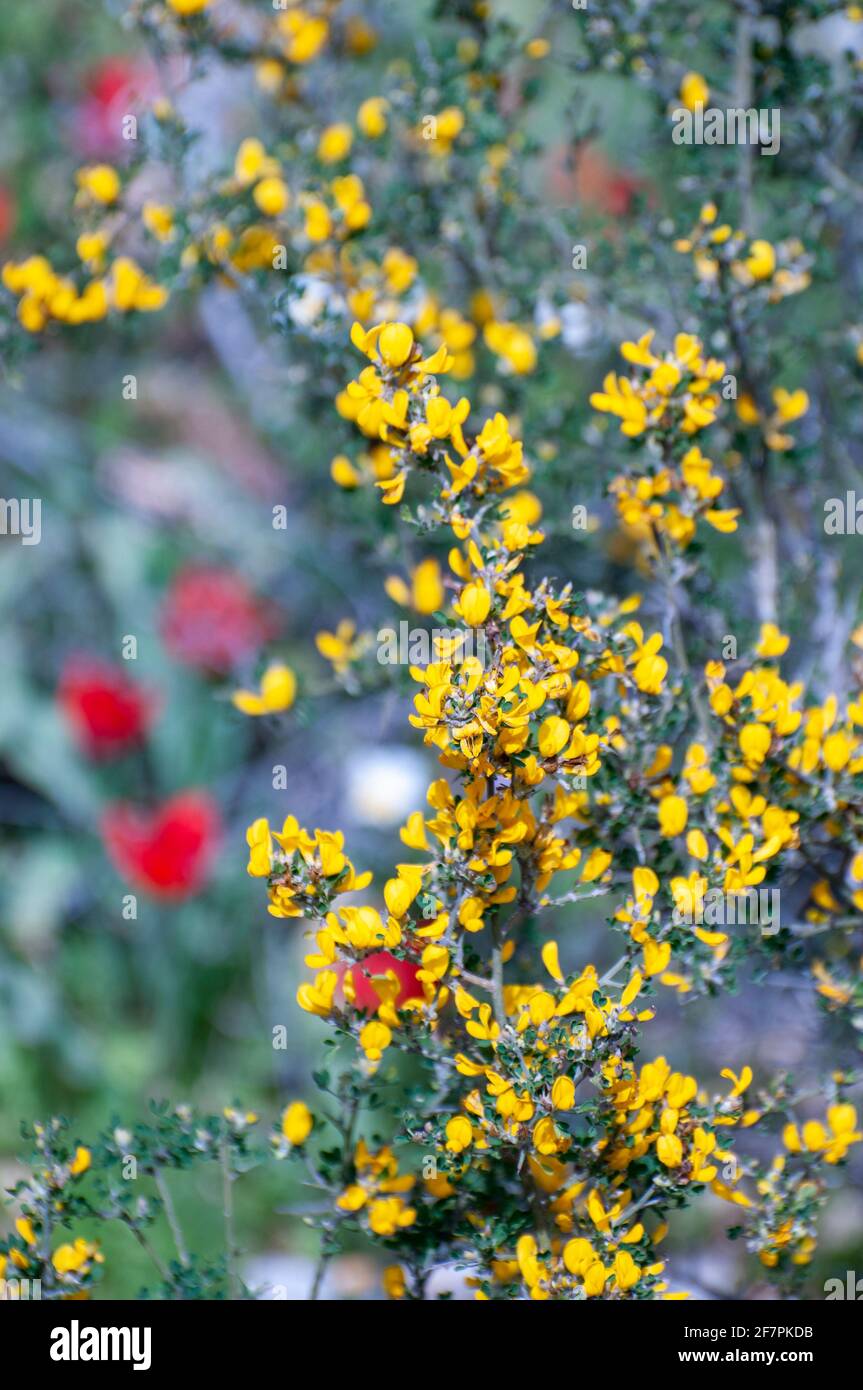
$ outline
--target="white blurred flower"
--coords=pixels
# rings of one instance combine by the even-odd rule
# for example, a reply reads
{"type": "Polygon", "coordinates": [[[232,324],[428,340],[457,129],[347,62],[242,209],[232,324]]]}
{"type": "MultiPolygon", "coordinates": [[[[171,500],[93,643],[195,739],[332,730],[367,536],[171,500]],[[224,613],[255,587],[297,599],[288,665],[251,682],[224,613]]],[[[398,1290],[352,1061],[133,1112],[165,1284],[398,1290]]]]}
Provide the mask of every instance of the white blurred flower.
{"type": "Polygon", "coordinates": [[[408,814],[424,805],[428,778],[427,764],[421,754],[407,747],[371,746],[355,753],[347,760],[346,775],[348,809],[357,822],[385,827],[395,825],[405,820],[408,814]]]}
{"type": "Polygon", "coordinates": [[[584,303],[574,302],[564,306],[561,312],[562,334],[562,339],[567,348],[576,352],[586,347],[592,336],[591,314],[588,308],[584,303]]]}

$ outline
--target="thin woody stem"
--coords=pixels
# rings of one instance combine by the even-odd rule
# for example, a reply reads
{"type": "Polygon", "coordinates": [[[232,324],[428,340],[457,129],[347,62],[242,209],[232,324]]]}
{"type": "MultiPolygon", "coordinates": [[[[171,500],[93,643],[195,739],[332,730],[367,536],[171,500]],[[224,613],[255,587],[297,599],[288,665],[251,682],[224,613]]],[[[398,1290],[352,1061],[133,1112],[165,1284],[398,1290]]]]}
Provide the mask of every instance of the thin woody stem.
{"type": "Polygon", "coordinates": [[[498,928],[493,928],[494,936],[494,941],[491,958],[492,976],[492,991],[494,1003],[494,1011],[498,1023],[502,1028],[506,1023],[506,1013],[504,999],[502,945],[499,938],[498,928]]]}
{"type": "Polygon", "coordinates": [[[220,1159],[223,1183],[223,1209],[226,1257],[229,1293],[230,1297],[235,1300],[240,1297],[240,1287],[236,1264],[236,1243],[234,1221],[233,1184],[235,1176],[231,1169],[230,1158],[226,1142],[223,1138],[220,1145],[220,1159]]]}
{"type": "Polygon", "coordinates": [[[155,1182],[181,1265],[188,1268],[189,1262],[189,1256],[183,1233],[166,1180],[161,1169],[157,1169],[154,1176],[155,1182]]]}

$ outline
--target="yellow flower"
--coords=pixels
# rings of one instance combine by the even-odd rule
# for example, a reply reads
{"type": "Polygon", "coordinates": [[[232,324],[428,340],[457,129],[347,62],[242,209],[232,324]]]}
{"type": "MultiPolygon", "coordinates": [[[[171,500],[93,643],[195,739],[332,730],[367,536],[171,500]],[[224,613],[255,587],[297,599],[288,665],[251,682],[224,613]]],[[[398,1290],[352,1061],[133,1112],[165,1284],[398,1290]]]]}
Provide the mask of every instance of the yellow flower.
{"type": "Polygon", "coordinates": [[[263,59],[255,65],[255,78],[261,89],[270,95],[275,95],[281,90],[285,77],[285,69],[280,61],[273,59],[263,59]]]}
{"type": "Polygon", "coordinates": [[[295,700],[297,683],[295,675],[291,668],[283,664],[272,664],[267,669],[261,679],[259,692],[242,689],[235,692],[232,696],[232,702],[236,708],[246,715],[255,716],[286,711],[291,708],[295,700]]]}
{"type": "Polygon", "coordinates": [[[497,322],[493,320],[485,325],[483,332],[484,339],[489,348],[497,355],[503,357],[515,374],[520,375],[528,374],[534,369],[537,359],[536,347],[529,333],[515,324],[497,322]]]}
{"type": "Polygon", "coordinates": [[[566,745],[570,736],[570,727],[566,720],[554,715],[548,717],[541,725],[538,732],[538,746],[543,757],[549,759],[554,758],[566,745]]]}
{"type": "Polygon", "coordinates": [[[821,1153],[828,1164],[836,1164],[844,1158],[850,1145],[863,1141],[863,1136],[856,1129],[857,1118],[855,1108],[848,1103],[834,1105],[828,1108],[827,1117],[829,1132],[820,1122],[812,1120],[803,1125],[802,1135],[795,1124],[788,1124],[783,1131],[783,1142],[790,1153],[799,1154],[805,1150],[811,1153],[821,1153]]]}
{"type": "Polygon", "coordinates": [[[750,246],[749,253],[744,262],[745,266],[754,279],[758,280],[770,278],[775,270],[776,260],[775,252],[771,244],[764,240],[754,240],[750,246]]]}
{"type": "Polygon", "coordinates": [[[560,965],[559,958],[558,945],[556,941],[548,941],[542,946],[541,957],[544,965],[549,974],[558,982],[562,982],[564,977],[560,965]]]}
{"type": "Polygon", "coordinates": [[[184,16],[201,12],[208,7],[212,0],[167,0],[169,7],[177,13],[184,16]]]}
{"type": "Polygon", "coordinates": [[[827,1115],[831,1136],[825,1156],[826,1163],[834,1164],[844,1158],[850,1145],[863,1141],[863,1135],[857,1129],[857,1115],[855,1107],[847,1103],[834,1105],[828,1108],[827,1115]]]}
{"type": "Polygon", "coordinates": [[[383,324],[378,339],[378,349],[382,360],[387,366],[397,369],[403,366],[409,359],[413,350],[414,338],[411,328],[403,323],[396,322],[383,324]]]}
{"type": "Polygon", "coordinates": [[[410,882],[403,878],[395,878],[387,881],[384,886],[384,898],[388,909],[393,917],[403,917],[418,894],[420,885],[418,881],[410,882]]]}
{"type": "Polygon", "coordinates": [[[782,656],[789,646],[790,638],[782,634],[776,625],[772,623],[763,623],[761,626],[759,640],[755,649],[756,653],[760,658],[765,659],[782,656]]]}
{"type": "Polygon", "coordinates": [[[661,832],[664,836],[671,838],[682,833],[686,826],[688,818],[688,807],[684,798],[677,795],[667,795],[661,798],[658,807],[658,814],[661,832]]]}
{"type": "Polygon", "coordinates": [[[574,1103],[575,1093],[575,1087],[573,1081],[568,1076],[558,1076],[552,1086],[551,1097],[552,1106],[557,1110],[567,1111],[571,1109],[574,1103]]]}
{"type": "Polygon", "coordinates": [[[731,1080],[733,1084],[733,1088],[730,1094],[733,1098],[742,1094],[747,1090],[753,1079],[753,1073],[751,1068],[747,1065],[743,1067],[739,1076],[733,1072],[730,1068],[723,1069],[720,1074],[725,1079],[731,1080]]]}
{"type": "Polygon", "coordinates": [[[329,26],[327,20],[321,17],[307,15],[300,9],[294,9],[280,17],[279,24],[286,34],[286,55],[291,62],[302,64],[312,61],[318,54],[326,42],[329,35],[329,26]]]}
{"type": "MultiPolygon", "coordinates": [[[[95,270],[101,269],[109,243],[109,235],[103,231],[96,231],[91,233],[81,233],[76,242],[76,253],[84,264],[95,270]]],[[[144,214],[145,223],[147,208],[151,205],[145,205],[144,214]]]]}
{"type": "Polygon", "coordinates": [[[664,1133],[660,1135],[657,1141],[657,1155],[661,1163],[667,1168],[678,1168],[682,1162],[683,1156],[682,1142],[677,1135],[664,1133]]]}
{"type": "Polygon", "coordinates": [[[282,1118],[282,1134],[293,1146],[300,1146],[305,1143],[312,1130],[314,1122],[313,1116],[306,1104],[297,1100],[287,1107],[282,1118]]]}
{"type": "Polygon", "coordinates": [[[169,206],[148,202],[142,208],[142,220],[147,228],[156,239],[163,243],[171,240],[173,233],[173,211],[169,206]]]}
{"type": "Polygon", "coordinates": [[[394,1299],[401,1299],[405,1297],[406,1291],[406,1283],[404,1271],[399,1264],[388,1266],[383,1270],[382,1285],[387,1297],[394,1299]]]}
{"type": "Polygon", "coordinates": [[[297,991],[297,1002],[303,1010],[321,1017],[327,1017],[331,1011],[336,988],[338,984],[338,975],[336,971],[322,971],[317,974],[313,983],[304,983],[297,991]]]}
{"type": "Polygon", "coordinates": [[[318,158],[324,163],[335,163],[345,159],[351,149],[353,141],[353,131],[350,125],[346,123],[336,123],[326,128],[322,133],[318,144],[317,151],[318,158]]]}
{"type": "Polygon", "coordinates": [[[32,1247],[36,1245],[36,1238],[32,1223],[29,1218],[20,1217],[15,1220],[15,1228],[18,1235],[24,1240],[27,1245],[32,1247]]]}
{"type": "Polygon", "coordinates": [[[492,599],[489,590],[482,581],[473,581],[464,587],[459,597],[457,608],[464,621],[470,626],[474,627],[482,625],[487,618],[491,608],[492,599]]]}
{"type": "Polygon", "coordinates": [[[392,1041],[392,1033],[390,1027],[379,1020],[371,1020],[361,1030],[359,1036],[359,1042],[369,1062],[376,1064],[382,1059],[383,1053],[392,1041]]]}
{"type": "Polygon", "coordinates": [[[669,942],[660,943],[648,938],[644,943],[643,950],[645,973],[649,976],[660,974],[665,971],[669,963],[671,955],[671,947],[669,942]]]}
{"type": "Polygon", "coordinates": [[[359,108],[357,114],[357,124],[362,133],[368,138],[378,138],[387,131],[387,113],[390,105],[384,97],[371,97],[364,101],[359,108]]]}
{"type": "Polygon", "coordinates": [[[121,187],[119,176],[112,166],[105,164],[84,167],[78,171],[76,177],[79,187],[96,202],[106,205],[114,203],[118,198],[121,187]]]}
{"type": "Polygon", "coordinates": [[[444,605],[445,595],[439,562],[432,556],[420,563],[412,573],[411,589],[397,576],[392,576],[386,582],[385,587],[388,594],[396,602],[404,606],[410,605],[419,613],[425,615],[433,614],[444,605]]]}
{"type": "Polygon", "coordinates": [[[464,127],[464,116],[460,108],[453,106],[446,108],[435,117],[434,138],[430,143],[430,149],[433,154],[446,154],[464,127]]]}
{"type": "Polygon", "coordinates": [[[539,1120],[533,1130],[533,1141],[536,1151],[543,1155],[553,1155],[566,1150],[569,1146],[569,1140],[559,1132],[553,1120],[546,1116],[539,1120]]]}
{"type": "Polygon", "coordinates": [[[274,217],[279,215],[288,207],[290,200],[289,190],[281,177],[271,176],[263,179],[257,183],[253,191],[253,199],[260,210],[265,216],[274,217]]]}
{"type": "Polygon", "coordinates": [[[597,1260],[595,1252],[587,1239],[580,1237],[569,1241],[563,1249],[563,1258],[566,1269],[573,1274],[582,1278],[597,1260]]]}
{"type": "Polygon", "coordinates": [[[359,486],[361,481],[361,476],[350,460],[346,455],[337,455],[331,460],[330,473],[333,480],[336,484],[346,490],[352,490],[359,486]]]}
{"type": "Polygon", "coordinates": [[[70,1173],[74,1176],[78,1176],[84,1173],[91,1167],[92,1161],[91,1151],[80,1145],[76,1150],[74,1157],[70,1166],[70,1173]]]}
{"type": "Polygon", "coordinates": [[[251,137],[242,141],[237,151],[234,164],[234,177],[244,187],[256,182],[262,178],[277,174],[279,170],[278,162],[267,155],[265,147],[259,139],[251,137]]]}
{"type": "Polygon", "coordinates": [[[704,512],[704,519],[717,530],[726,534],[735,532],[737,528],[737,520],[740,514],[740,509],[736,508],[726,509],[709,509],[704,512]]]}
{"type": "Polygon", "coordinates": [[[354,660],[359,656],[362,650],[362,639],[357,639],[355,623],[348,619],[344,619],[339,622],[335,633],[324,631],[317,634],[315,640],[318,651],[331,663],[338,674],[346,671],[354,660]]]}
{"type": "Polygon", "coordinates": [[[362,1186],[355,1184],[348,1187],[336,1200],[336,1204],[340,1209],[354,1212],[361,1209],[367,1204],[368,1194],[362,1186]]]}
{"type": "Polygon", "coordinates": [[[587,1296],[592,1297],[598,1296],[602,1291],[607,1279],[607,1274],[601,1262],[596,1260],[584,1274],[584,1289],[587,1296]]]}
{"type": "Polygon", "coordinates": [[[698,105],[706,104],[709,94],[709,87],[703,76],[697,72],[691,71],[685,74],[681,82],[679,96],[681,103],[689,110],[694,111],[698,105]]]}
{"type": "Polygon", "coordinates": [[[592,882],[601,877],[612,862],[612,854],[596,846],[590,853],[585,861],[581,876],[582,883],[592,882]]]}
{"type": "Polygon", "coordinates": [[[404,1199],[398,1196],[384,1196],[370,1203],[368,1211],[369,1226],[373,1233],[382,1237],[394,1236],[401,1229],[412,1225],[416,1219],[416,1210],[406,1206],[404,1199]]]}
{"type": "Polygon", "coordinates": [[[738,738],[740,748],[746,762],[753,765],[760,765],[764,760],[770,747],[771,739],[770,729],[765,724],[748,723],[740,731],[738,738]]]}
{"type": "Polygon", "coordinates": [[[110,294],[114,307],[121,312],[136,310],[143,312],[158,310],[168,301],[168,290],[152,282],[132,258],[120,257],[113,262],[110,294]]]}
{"type": "Polygon", "coordinates": [[[820,752],[825,765],[833,772],[839,772],[847,765],[857,746],[857,740],[848,737],[842,730],[831,733],[824,741],[820,752]]]}
{"type": "Polygon", "coordinates": [[[260,877],[265,877],[269,874],[271,866],[272,838],[268,821],[264,818],[258,818],[246,831],[246,840],[250,850],[250,855],[247,871],[251,876],[260,877]]]}
{"type": "Polygon", "coordinates": [[[473,1141],[472,1127],[469,1120],[464,1116],[456,1116],[447,1121],[446,1130],[447,1141],[446,1146],[447,1150],[457,1155],[470,1147],[473,1141]]]}
{"type": "Polygon", "coordinates": [[[641,1272],[630,1254],[626,1251],[618,1251],[615,1257],[613,1268],[617,1287],[622,1291],[626,1291],[634,1286],[640,1280],[641,1272]]]}
{"type": "Polygon", "coordinates": [[[97,1245],[79,1237],[73,1244],[63,1244],[52,1254],[52,1264],[59,1275],[70,1274],[84,1274],[88,1272],[91,1261],[101,1262],[97,1245]]]}
{"type": "Polygon", "coordinates": [[[702,861],[707,858],[709,850],[707,839],[701,830],[695,828],[688,832],[686,841],[687,849],[690,855],[694,858],[702,861]]]}
{"type": "Polygon", "coordinates": [[[808,393],[801,388],[792,392],[780,387],[773,390],[772,396],[779,422],[784,424],[792,422],[800,418],[808,411],[809,405],[808,393]]]}

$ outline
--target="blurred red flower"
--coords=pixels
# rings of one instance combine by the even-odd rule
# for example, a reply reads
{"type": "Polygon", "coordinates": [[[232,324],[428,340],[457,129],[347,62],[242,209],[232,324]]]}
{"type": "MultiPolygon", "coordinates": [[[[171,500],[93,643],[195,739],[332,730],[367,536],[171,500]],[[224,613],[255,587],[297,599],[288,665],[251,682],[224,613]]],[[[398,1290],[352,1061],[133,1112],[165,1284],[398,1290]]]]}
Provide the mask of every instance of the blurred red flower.
{"type": "Polygon", "coordinates": [[[399,993],[393,1002],[396,1008],[402,1007],[408,998],[423,998],[422,986],[417,977],[417,967],[411,963],[397,958],[387,951],[381,951],[365,957],[360,965],[350,967],[355,995],[355,1008],[375,1014],[381,1002],[370,977],[383,975],[392,970],[400,983],[399,993]]]}
{"type": "Polygon", "coordinates": [[[122,122],[124,116],[138,114],[143,101],[149,102],[156,90],[154,71],[147,64],[120,56],[112,56],[95,65],[85,77],[84,96],[75,109],[73,130],[76,147],[87,157],[108,156],[125,147],[122,122]]]}
{"type": "Polygon", "coordinates": [[[16,206],[13,194],[5,185],[0,184],[0,247],[4,246],[14,227],[16,219],[16,206]]]}
{"type": "Polygon", "coordinates": [[[559,147],[550,154],[550,187],[557,201],[564,203],[575,201],[582,203],[613,219],[626,218],[631,212],[635,195],[642,192],[646,193],[650,202],[654,202],[653,191],[649,181],[613,164],[598,146],[588,142],[574,147],[559,147]]]}
{"type": "Polygon", "coordinates": [[[57,695],[60,706],[77,742],[86,755],[95,759],[103,759],[118,755],[140,741],[149,727],[155,714],[157,703],[153,695],[140,689],[126,674],[122,668],[97,657],[77,655],[68,660],[61,675],[57,695]]]}
{"type": "Polygon", "coordinates": [[[188,791],[177,794],[152,812],[123,802],[110,806],[103,817],[102,834],[107,851],[118,872],[135,886],[158,898],[178,900],[194,895],[203,885],[208,876],[221,833],[220,819],[216,805],[205,792],[188,791]]]}
{"type": "Polygon", "coordinates": [[[236,663],[253,655],[274,634],[274,624],[267,608],[241,576],[228,570],[214,567],[186,567],[175,577],[163,603],[161,618],[161,630],[166,646],[179,662],[216,674],[228,673],[236,663]]]}

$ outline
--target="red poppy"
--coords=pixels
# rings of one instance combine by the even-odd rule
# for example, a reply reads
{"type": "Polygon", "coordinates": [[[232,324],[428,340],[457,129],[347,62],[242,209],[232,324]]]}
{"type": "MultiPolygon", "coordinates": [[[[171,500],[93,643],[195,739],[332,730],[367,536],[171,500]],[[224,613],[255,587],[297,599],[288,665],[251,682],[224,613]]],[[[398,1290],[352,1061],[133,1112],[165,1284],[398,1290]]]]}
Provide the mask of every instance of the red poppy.
{"type": "Polygon", "coordinates": [[[120,56],[113,56],[102,61],[92,68],[85,78],[84,95],[74,113],[74,137],[78,149],[87,157],[108,156],[124,148],[123,117],[139,113],[142,103],[151,101],[155,88],[155,75],[149,65],[120,56]]]}
{"type": "Polygon", "coordinates": [[[178,794],[152,812],[123,802],[109,807],[103,818],[102,835],[108,853],[118,872],[136,887],[165,900],[180,900],[196,894],[207,879],[221,833],[219,813],[213,801],[203,792],[187,791],[178,794]]]}
{"type": "Polygon", "coordinates": [[[57,691],[58,700],[75,738],[84,753],[95,759],[108,758],[124,752],[142,739],[152,721],[156,708],[155,698],[131,681],[123,669],[99,658],[82,655],[71,657],[64,668],[57,691]]]}
{"type": "Polygon", "coordinates": [[[408,961],[397,958],[386,950],[366,956],[360,964],[350,967],[355,995],[355,1008],[372,1013],[376,1012],[381,1002],[371,980],[371,976],[383,976],[389,971],[394,971],[400,986],[399,993],[393,1002],[396,1008],[402,1007],[407,999],[423,997],[422,985],[417,977],[417,967],[408,961]]]}
{"type": "Polygon", "coordinates": [[[551,154],[550,185],[556,199],[561,202],[569,203],[575,200],[613,219],[625,218],[630,214],[635,195],[644,191],[653,202],[653,192],[649,182],[613,164],[599,147],[588,142],[578,145],[574,150],[570,147],[560,147],[551,154]]]}
{"type": "Polygon", "coordinates": [[[4,185],[0,184],[0,246],[4,245],[8,239],[14,227],[16,219],[16,206],[14,197],[10,190],[4,185]]]}
{"type": "Polygon", "coordinates": [[[239,662],[252,656],[273,635],[274,627],[270,613],[241,576],[229,570],[212,567],[186,567],[175,577],[162,607],[161,626],[163,638],[172,655],[185,664],[216,674],[226,674],[239,662]]]}

